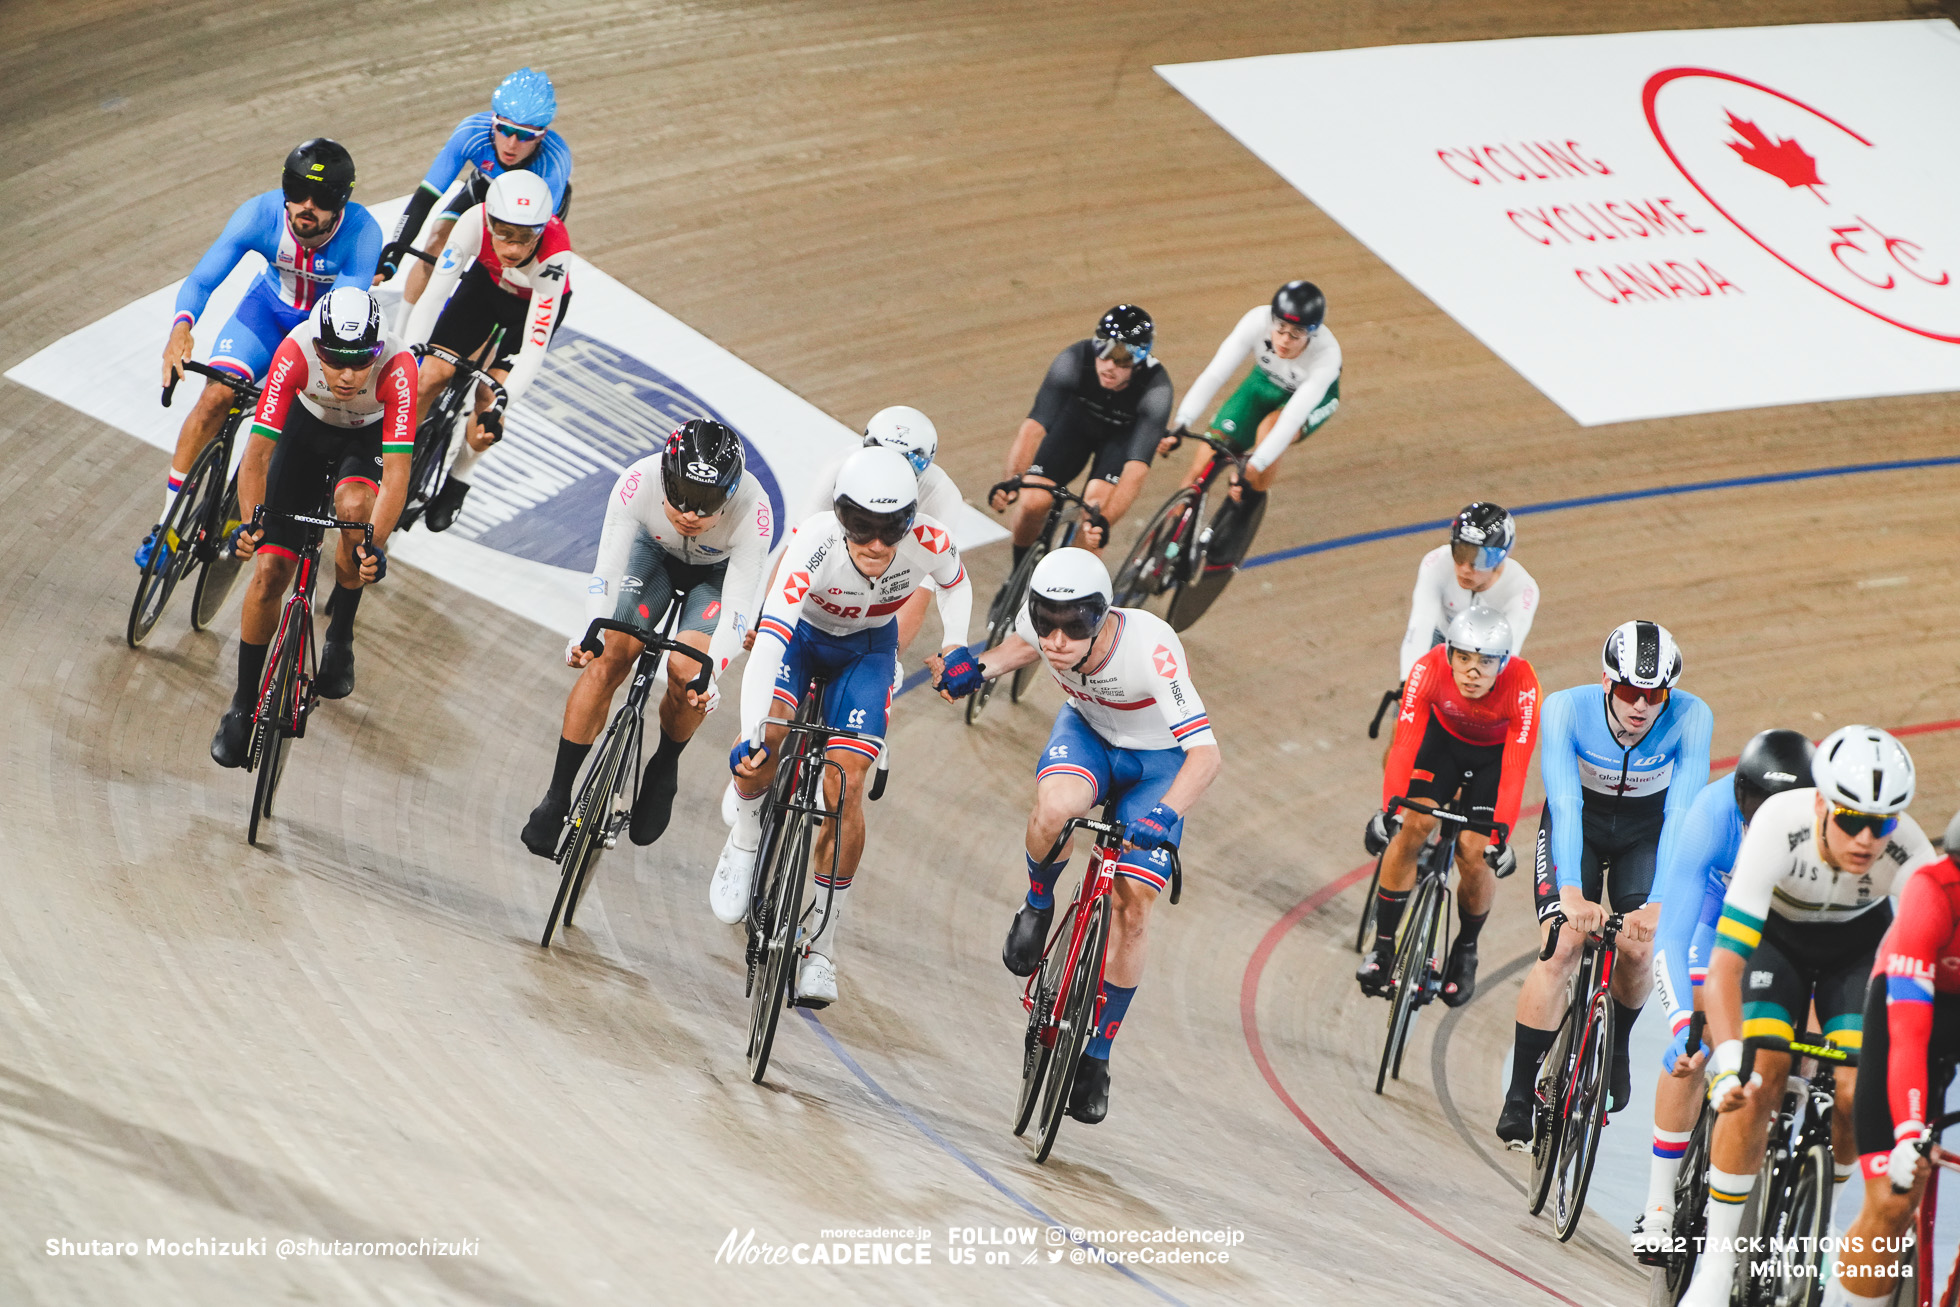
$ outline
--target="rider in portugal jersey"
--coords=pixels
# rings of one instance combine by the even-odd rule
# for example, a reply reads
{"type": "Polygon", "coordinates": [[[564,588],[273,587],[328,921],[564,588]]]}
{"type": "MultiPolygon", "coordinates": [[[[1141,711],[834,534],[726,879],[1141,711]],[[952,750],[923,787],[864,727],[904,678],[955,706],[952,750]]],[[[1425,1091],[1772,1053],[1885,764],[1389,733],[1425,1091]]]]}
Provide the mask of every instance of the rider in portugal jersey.
{"type": "Polygon", "coordinates": [[[1126,849],[1115,871],[1114,922],[1105,965],[1098,1024],[1080,1059],[1068,1112],[1088,1125],[1103,1121],[1108,1109],[1110,1047],[1143,975],[1150,910],[1171,876],[1169,854],[1181,841],[1184,818],[1221,771],[1220,752],[1182,645],[1168,623],[1143,610],[1110,607],[1113,592],[1108,570],[1092,552],[1072,547],[1056,550],[1037,563],[1014,633],[979,657],[932,659],[929,663],[945,698],[965,697],[988,680],[1042,660],[1066,696],[1038,762],[1035,803],[1026,828],[1025,849],[1030,888],[1003,945],[1003,962],[1013,975],[1030,976],[1040,964],[1054,910],[1053,890],[1067,864],[1069,847],[1053,865],[1041,865],[1066,823],[1117,795],[1116,821],[1126,827],[1126,849]]]}
{"type": "MultiPolygon", "coordinates": [[[[1960,867],[1951,851],[1913,871],[1900,895],[1897,918],[1880,945],[1864,999],[1861,1086],[1854,1109],[1856,1137],[1866,1189],[1858,1217],[1846,1231],[1831,1288],[1845,1307],[1888,1304],[1902,1271],[1900,1252],[1911,1246],[1909,1236],[1931,1166],[1919,1151],[1930,1120],[1939,1114],[1960,1052],[1960,867]]],[[[1947,826],[1943,848],[1960,852],[1960,813],[1947,826]]]]}
{"type": "Polygon", "coordinates": [[[826,679],[821,718],[825,727],[853,733],[833,735],[826,748],[826,801],[841,805],[840,821],[824,821],[811,857],[818,894],[796,979],[796,1004],[820,1008],[836,1001],[839,924],[864,845],[863,785],[888,729],[899,612],[926,576],[938,582],[937,606],[943,629],[942,650],[967,656],[964,643],[971,613],[971,586],[947,525],[917,511],[918,482],[911,463],[895,449],[869,446],[853,454],[838,473],[833,512],[819,513],[795,529],[757,622],[758,636],[744,673],[741,703],[742,735],[730,759],[737,792],[736,821],[719,859],[710,891],[711,906],[719,920],[733,925],[746,917],[761,831],[761,808],[788,733],[764,721],[793,717],[813,676],[826,679]],[[841,840],[832,877],[832,840],[841,840]]]}
{"type": "Polygon", "coordinates": [[[1616,1044],[1611,1072],[1610,1111],[1621,1111],[1631,1094],[1630,1032],[1652,987],[1651,942],[1659,905],[1646,907],[1656,867],[1670,858],[1689,807],[1708,779],[1712,713],[1702,700],[1675,687],[1684,663],[1671,633],[1652,621],[1629,621],[1616,628],[1603,643],[1601,681],[1556,692],[1544,701],[1541,773],[1547,797],[1538,839],[1535,892],[1541,924],[1561,912],[1565,923],[1552,958],[1534,963],[1519,994],[1511,1079],[1496,1133],[1515,1148],[1528,1147],[1536,1114],[1531,1107],[1540,1062],[1555,1040],[1586,936],[1603,928],[1610,909],[1626,916],[1615,942],[1620,960],[1613,973],[1616,1044]]]}

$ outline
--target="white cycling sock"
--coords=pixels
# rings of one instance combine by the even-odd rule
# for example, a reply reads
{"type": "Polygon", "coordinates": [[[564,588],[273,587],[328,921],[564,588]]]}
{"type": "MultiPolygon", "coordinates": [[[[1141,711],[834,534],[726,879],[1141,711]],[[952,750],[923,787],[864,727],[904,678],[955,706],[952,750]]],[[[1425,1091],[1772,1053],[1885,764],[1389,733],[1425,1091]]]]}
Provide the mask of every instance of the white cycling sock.
{"type": "Polygon", "coordinates": [[[452,463],[449,472],[449,478],[468,484],[467,474],[481,455],[481,451],[474,450],[465,439],[452,463]]]}
{"type": "Polygon", "coordinates": [[[1843,1280],[1834,1278],[1827,1287],[1822,1299],[1823,1307],[1883,1307],[1892,1301],[1893,1295],[1890,1291],[1874,1296],[1859,1295],[1846,1288],[1843,1280]]]}
{"type": "Polygon", "coordinates": [[[1709,1175],[1709,1196],[1706,1207],[1707,1221],[1705,1248],[1694,1279],[1699,1284],[1705,1276],[1712,1276],[1717,1284],[1725,1282],[1733,1276],[1738,1254],[1736,1244],[1746,1199],[1756,1180],[1755,1174],[1728,1173],[1711,1167],[1709,1175]]]}
{"type": "Polygon", "coordinates": [[[826,890],[827,876],[819,874],[815,879],[809,949],[831,960],[833,964],[837,961],[842,918],[851,883],[847,880],[836,885],[834,891],[826,890]],[[829,904],[829,912],[824,911],[827,899],[829,904]]]}
{"type": "Polygon", "coordinates": [[[157,521],[162,522],[167,520],[189,470],[180,472],[173,464],[167,476],[166,489],[162,511],[157,521]]]}
{"type": "Polygon", "coordinates": [[[1675,1187],[1682,1159],[1691,1131],[1667,1131],[1656,1128],[1654,1135],[1654,1153],[1650,1170],[1650,1182],[1646,1205],[1647,1210],[1662,1208],[1672,1211],[1675,1187]]]}
{"type": "Polygon", "coordinates": [[[732,837],[735,847],[753,852],[759,846],[761,831],[760,815],[766,791],[751,798],[742,794],[737,786],[735,793],[736,820],[734,824],[732,837]]]}

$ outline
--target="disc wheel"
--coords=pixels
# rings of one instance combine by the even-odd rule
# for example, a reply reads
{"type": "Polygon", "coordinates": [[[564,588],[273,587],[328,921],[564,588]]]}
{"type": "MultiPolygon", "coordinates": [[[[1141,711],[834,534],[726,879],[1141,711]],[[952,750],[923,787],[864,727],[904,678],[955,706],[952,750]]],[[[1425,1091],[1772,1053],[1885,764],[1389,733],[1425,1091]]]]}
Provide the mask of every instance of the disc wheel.
{"type": "Polygon", "coordinates": [[[806,814],[796,813],[789,817],[766,883],[768,887],[758,980],[752,992],[752,1018],[747,1057],[751,1081],[763,1083],[782,1011],[790,999],[802,911],[802,889],[812,837],[812,822],[806,814]]]}
{"type": "Polygon", "coordinates": [[[1566,1123],[1559,1143],[1552,1197],[1552,1212],[1560,1242],[1569,1241],[1579,1226],[1603,1124],[1609,1085],[1614,1015],[1607,995],[1595,994],[1584,1028],[1580,1033],[1576,1067],[1566,1108],[1566,1123]]]}
{"type": "Polygon", "coordinates": [[[1040,1099],[1040,1091],[1053,1061],[1054,1047],[1060,1036],[1060,1019],[1055,1009],[1063,978],[1061,974],[1067,950],[1061,941],[1071,929],[1073,905],[1055,931],[1041,964],[1040,979],[1036,987],[1033,1006],[1029,1013],[1024,1040],[1022,1078],[1015,1116],[1013,1134],[1024,1135],[1040,1099]]]}
{"type": "Polygon", "coordinates": [[[219,614],[245,565],[244,561],[221,552],[231,532],[239,522],[239,510],[235,482],[228,485],[216,512],[206,522],[207,538],[199,544],[199,553],[203,557],[194,591],[191,621],[193,629],[200,631],[208,629],[219,614]]]}
{"type": "Polygon", "coordinates": [[[1081,1055],[1093,1031],[1107,927],[1108,898],[1104,897],[1092,902],[1075,966],[1069,976],[1063,1022],[1057,1032],[1053,1054],[1060,1064],[1051,1066],[1042,1097],[1040,1116],[1040,1138],[1035,1160],[1038,1164],[1048,1160],[1070,1100],[1081,1055]]]}

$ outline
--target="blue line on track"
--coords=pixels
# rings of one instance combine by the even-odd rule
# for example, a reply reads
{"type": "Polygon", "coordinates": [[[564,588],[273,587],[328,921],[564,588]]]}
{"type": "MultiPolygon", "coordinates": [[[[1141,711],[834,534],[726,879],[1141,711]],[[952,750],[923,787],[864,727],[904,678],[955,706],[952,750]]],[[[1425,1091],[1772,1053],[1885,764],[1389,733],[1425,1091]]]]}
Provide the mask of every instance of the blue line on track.
{"type": "MultiPolygon", "coordinates": [[[[1002,1181],[937,1131],[908,1106],[896,1098],[876,1082],[811,1011],[799,1007],[798,1012],[827,1047],[877,1101],[901,1115],[924,1136],[1032,1217],[1067,1235],[1068,1241],[1086,1250],[1102,1251],[1094,1244],[1075,1238],[1068,1228],[1002,1181]]],[[[1166,1302],[1186,1307],[1180,1300],[1121,1263],[1103,1263],[1166,1302]]]]}
{"type": "MultiPolygon", "coordinates": [[[[1513,516],[1548,513],[1592,506],[1770,484],[1864,474],[1960,465],[1960,456],[1939,457],[1835,466],[1705,481],[1549,501],[1511,508],[1513,516]]],[[[1241,571],[1369,543],[1447,529],[1452,519],[1445,518],[1339,537],[1255,556],[1242,563],[1241,571]]],[[[905,694],[925,683],[928,673],[923,667],[906,677],[898,693],[905,694]]]]}

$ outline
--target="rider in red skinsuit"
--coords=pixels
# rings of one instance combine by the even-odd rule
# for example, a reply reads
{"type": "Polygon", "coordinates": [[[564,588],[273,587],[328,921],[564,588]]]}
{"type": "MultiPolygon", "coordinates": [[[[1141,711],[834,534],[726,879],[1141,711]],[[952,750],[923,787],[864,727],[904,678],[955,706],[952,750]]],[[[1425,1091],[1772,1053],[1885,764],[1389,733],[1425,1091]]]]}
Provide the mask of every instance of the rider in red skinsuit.
{"type": "Polygon", "coordinates": [[[1458,691],[1448,663],[1448,645],[1438,645],[1413,664],[1401,699],[1394,738],[1384,771],[1382,804],[1407,793],[1417,755],[1432,715],[1438,725],[1463,743],[1474,746],[1504,746],[1494,819],[1514,827],[1536,736],[1540,697],[1539,684],[1531,665],[1521,657],[1511,657],[1488,693],[1475,700],[1465,699],[1458,691]]]}

